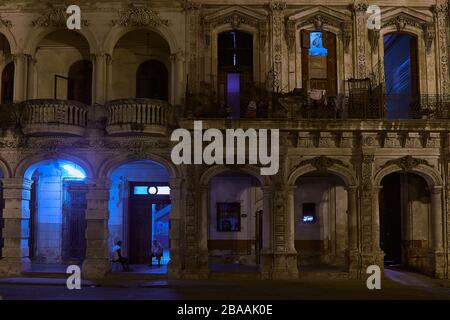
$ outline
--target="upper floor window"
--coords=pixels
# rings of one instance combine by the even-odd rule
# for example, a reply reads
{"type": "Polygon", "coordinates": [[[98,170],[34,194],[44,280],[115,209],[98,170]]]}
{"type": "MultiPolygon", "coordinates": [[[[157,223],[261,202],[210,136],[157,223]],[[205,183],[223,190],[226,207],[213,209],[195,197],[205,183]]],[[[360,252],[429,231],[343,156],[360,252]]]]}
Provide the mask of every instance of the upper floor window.
{"type": "Polygon", "coordinates": [[[163,100],[168,101],[168,71],[165,65],[161,62],[157,60],[149,60],[142,63],[139,67],[136,74],[136,98],[145,98],[163,100]]]}
{"type": "Polygon", "coordinates": [[[71,65],[69,70],[68,77],[68,91],[67,96],[68,100],[73,100],[81,102],[85,104],[90,105],[92,101],[92,62],[88,60],[80,60],[71,65]]]}
{"type": "Polygon", "coordinates": [[[1,97],[1,102],[2,104],[9,103],[13,102],[14,86],[14,71],[15,69],[14,62],[9,62],[4,68],[2,72],[2,76],[1,97]]]}

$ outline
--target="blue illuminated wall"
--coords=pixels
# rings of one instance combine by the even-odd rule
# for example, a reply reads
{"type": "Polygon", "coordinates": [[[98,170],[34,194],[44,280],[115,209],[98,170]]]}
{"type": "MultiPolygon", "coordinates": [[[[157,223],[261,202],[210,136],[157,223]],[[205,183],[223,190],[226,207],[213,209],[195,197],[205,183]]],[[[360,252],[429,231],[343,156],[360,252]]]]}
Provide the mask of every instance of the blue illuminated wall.
{"type": "Polygon", "coordinates": [[[26,174],[30,175],[37,180],[37,230],[35,230],[36,251],[35,256],[36,262],[47,263],[58,263],[62,262],[61,258],[62,248],[62,226],[63,184],[63,179],[74,179],[78,180],[86,176],[82,168],[72,163],[64,161],[48,161],[31,167],[26,174]]]}

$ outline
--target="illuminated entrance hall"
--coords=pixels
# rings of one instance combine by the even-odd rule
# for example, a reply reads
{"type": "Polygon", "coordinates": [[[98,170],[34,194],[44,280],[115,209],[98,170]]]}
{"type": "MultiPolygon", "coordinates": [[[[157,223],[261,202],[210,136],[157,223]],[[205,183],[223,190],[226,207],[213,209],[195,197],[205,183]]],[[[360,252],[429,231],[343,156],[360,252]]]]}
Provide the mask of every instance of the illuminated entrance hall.
{"type": "Polygon", "coordinates": [[[258,179],[249,174],[229,171],[213,176],[209,182],[208,233],[209,268],[213,272],[260,272],[262,257],[264,230],[263,194],[258,179]]]}
{"type": "Polygon", "coordinates": [[[33,165],[27,169],[25,176],[31,183],[30,199],[21,201],[24,208],[29,208],[30,213],[29,228],[30,232],[29,241],[29,256],[33,266],[51,266],[76,264],[81,265],[86,253],[86,242],[84,234],[86,227],[85,213],[87,205],[86,199],[87,187],[85,183],[86,174],[83,168],[72,162],[61,160],[47,160],[33,165]]]}
{"type": "MultiPolygon", "coordinates": [[[[109,248],[113,247],[118,241],[122,241],[122,255],[127,258],[131,266],[131,272],[156,273],[166,273],[168,264],[170,259],[169,220],[171,208],[169,180],[169,174],[163,166],[155,162],[149,161],[134,161],[121,165],[114,170],[110,178],[111,182],[109,206],[110,215],[109,224],[109,248]],[[152,251],[152,244],[155,240],[160,244],[163,250],[163,255],[160,262],[162,267],[158,267],[157,258],[151,257],[152,251]]],[[[116,263],[112,267],[112,272],[119,272],[123,269],[116,263]]]]}

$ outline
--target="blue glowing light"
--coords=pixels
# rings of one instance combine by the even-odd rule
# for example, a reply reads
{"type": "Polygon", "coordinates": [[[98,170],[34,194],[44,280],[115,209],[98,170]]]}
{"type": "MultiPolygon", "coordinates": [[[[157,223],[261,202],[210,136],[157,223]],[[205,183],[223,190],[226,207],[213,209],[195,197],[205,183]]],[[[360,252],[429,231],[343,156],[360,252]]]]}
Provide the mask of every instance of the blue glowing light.
{"type": "Polygon", "coordinates": [[[66,172],[69,177],[74,178],[81,179],[85,179],[86,177],[86,175],[79,169],[70,164],[66,164],[62,165],[62,167],[66,172]]]}
{"type": "Polygon", "coordinates": [[[314,221],[314,217],[311,215],[307,215],[303,216],[303,222],[306,223],[313,223],[314,221]]]}
{"type": "Polygon", "coordinates": [[[327,56],[328,54],[328,49],[324,48],[323,45],[323,36],[322,32],[311,32],[310,35],[310,44],[309,55],[314,56],[327,56]]]}

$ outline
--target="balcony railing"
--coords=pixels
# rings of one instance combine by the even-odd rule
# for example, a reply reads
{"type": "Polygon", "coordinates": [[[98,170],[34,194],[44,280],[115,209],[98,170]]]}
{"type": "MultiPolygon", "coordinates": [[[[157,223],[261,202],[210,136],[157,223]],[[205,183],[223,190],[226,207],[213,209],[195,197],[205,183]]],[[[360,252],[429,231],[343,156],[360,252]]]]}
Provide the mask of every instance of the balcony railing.
{"type": "Polygon", "coordinates": [[[107,110],[107,125],[106,130],[111,135],[144,134],[152,134],[163,135],[167,134],[170,118],[171,106],[166,101],[151,99],[139,99],[123,99],[110,101],[106,104],[107,110]]]}
{"type": "Polygon", "coordinates": [[[354,92],[346,96],[342,95],[335,97],[325,97],[320,100],[313,100],[305,96],[286,95],[280,96],[278,100],[277,108],[284,110],[287,118],[294,119],[450,119],[450,95],[423,94],[415,96],[407,95],[386,95],[379,91],[374,90],[370,94],[363,92],[354,92]]]}
{"type": "Polygon", "coordinates": [[[30,135],[53,134],[60,134],[82,136],[87,125],[87,106],[81,103],[75,101],[71,101],[51,99],[36,99],[23,102],[22,121],[21,120],[23,133],[30,135]]]}

